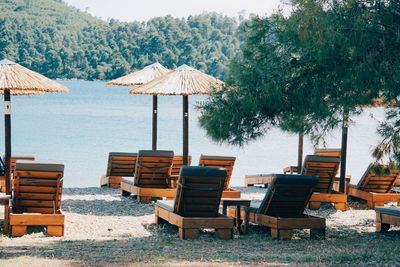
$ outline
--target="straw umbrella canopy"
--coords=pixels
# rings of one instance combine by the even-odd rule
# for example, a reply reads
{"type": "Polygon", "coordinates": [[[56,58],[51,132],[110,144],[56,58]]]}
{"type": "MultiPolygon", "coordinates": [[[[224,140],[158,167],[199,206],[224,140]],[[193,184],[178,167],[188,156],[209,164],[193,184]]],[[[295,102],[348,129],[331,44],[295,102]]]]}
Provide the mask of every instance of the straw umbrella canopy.
{"type": "Polygon", "coordinates": [[[10,168],[11,146],[11,95],[40,95],[49,92],[63,93],[68,92],[68,88],[53,81],[38,73],[32,71],[24,67],[9,60],[5,59],[0,61],[0,94],[4,94],[4,110],[5,132],[5,162],[6,184],[6,193],[10,193],[11,190],[10,185],[10,168]]]}
{"type": "Polygon", "coordinates": [[[224,83],[216,78],[190,67],[185,64],[164,75],[159,78],[152,81],[147,84],[131,90],[128,92],[131,94],[162,95],[170,96],[173,95],[177,95],[182,96],[183,104],[183,164],[187,166],[188,158],[188,95],[204,94],[208,94],[213,90],[220,89],[224,83]]]}
{"type": "MultiPolygon", "coordinates": [[[[146,84],[151,81],[162,76],[163,75],[168,73],[171,71],[160,64],[157,62],[147,66],[141,70],[137,71],[108,82],[107,85],[126,86],[138,86],[146,84]]],[[[158,102],[157,95],[153,95],[153,102],[152,125],[152,149],[155,150],[157,149],[157,122],[158,102]]]]}

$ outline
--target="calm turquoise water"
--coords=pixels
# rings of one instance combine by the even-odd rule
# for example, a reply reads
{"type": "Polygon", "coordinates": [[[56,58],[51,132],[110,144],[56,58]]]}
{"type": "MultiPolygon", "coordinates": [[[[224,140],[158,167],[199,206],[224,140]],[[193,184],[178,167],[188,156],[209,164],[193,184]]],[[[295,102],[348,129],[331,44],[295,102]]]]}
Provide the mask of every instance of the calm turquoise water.
{"type": "MultiPolygon", "coordinates": [[[[41,96],[21,96],[12,98],[12,134],[13,154],[33,154],[40,162],[60,162],[65,164],[65,186],[72,187],[98,186],[100,176],[105,173],[108,153],[111,151],[134,152],[138,149],[151,149],[151,118],[152,100],[151,96],[129,95],[126,87],[109,87],[103,82],[71,81],[60,81],[71,89],[69,94],[49,94],[41,96]]],[[[274,130],[265,137],[242,148],[213,143],[206,135],[205,131],[198,126],[197,119],[198,113],[193,109],[196,103],[205,99],[204,95],[189,97],[190,105],[190,123],[189,146],[193,159],[193,165],[197,163],[201,153],[206,154],[237,156],[237,160],[232,179],[232,185],[242,185],[245,174],[280,172],[283,167],[297,164],[297,136],[274,130]]],[[[349,131],[348,173],[352,175],[352,181],[356,183],[371,160],[370,153],[372,147],[378,140],[376,132],[377,119],[382,119],[384,114],[382,109],[369,109],[356,119],[349,131]]],[[[159,149],[173,149],[177,155],[182,153],[182,106],[181,97],[159,97],[159,135],[158,139],[159,149]]],[[[340,147],[340,131],[335,131],[327,140],[329,147],[340,147]]],[[[305,143],[305,154],[314,152],[308,139],[305,143]]]]}

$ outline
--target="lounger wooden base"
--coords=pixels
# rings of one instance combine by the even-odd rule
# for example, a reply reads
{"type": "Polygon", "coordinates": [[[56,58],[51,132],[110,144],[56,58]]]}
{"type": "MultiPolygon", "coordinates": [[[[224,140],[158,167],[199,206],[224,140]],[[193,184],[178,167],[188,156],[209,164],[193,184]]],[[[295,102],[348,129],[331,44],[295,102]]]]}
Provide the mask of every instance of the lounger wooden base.
{"type": "Polygon", "coordinates": [[[122,177],[120,176],[102,176],[100,180],[100,186],[103,187],[108,187],[116,189],[120,188],[121,186],[122,177]]]}
{"type": "Polygon", "coordinates": [[[128,196],[132,194],[133,195],[137,196],[137,200],[141,203],[150,203],[155,199],[159,198],[174,199],[176,195],[176,189],[174,188],[148,188],[138,187],[133,184],[133,182],[127,182],[129,181],[122,180],[121,185],[121,190],[122,196],[128,196]]]}
{"type": "Polygon", "coordinates": [[[367,201],[368,207],[372,209],[378,206],[384,206],[385,203],[392,202],[397,202],[398,206],[400,203],[400,192],[398,193],[378,193],[368,192],[361,190],[354,188],[356,187],[350,186],[349,189],[349,196],[350,196],[361,199],[367,201]]]}
{"type": "Polygon", "coordinates": [[[381,210],[377,209],[376,212],[376,232],[387,232],[390,228],[391,225],[400,225],[400,218],[399,214],[400,210],[397,210],[396,213],[390,212],[390,207],[388,212],[383,209],[381,210]]]}
{"type": "Polygon", "coordinates": [[[15,237],[24,236],[27,232],[27,228],[31,226],[43,226],[47,228],[47,235],[52,236],[64,236],[64,214],[17,214],[9,213],[9,221],[11,232],[11,236],[15,237]]]}
{"type": "MultiPolygon", "coordinates": [[[[249,222],[252,223],[270,228],[272,237],[282,240],[287,240],[292,238],[293,229],[310,229],[310,238],[323,239],[325,238],[326,219],[322,218],[304,215],[303,217],[295,218],[286,218],[276,217],[265,215],[260,214],[250,211],[249,222]]],[[[228,208],[228,217],[236,218],[236,208],[228,208]]],[[[240,217],[243,221],[245,218],[245,210],[241,208],[240,217]]]]}
{"type": "Polygon", "coordinates": [[[311,197],[308,205],[309,209],[314,210],[319,209],[321,205],[321,203],[332,203],[337,211],[338,210],[344,211],[348,210],[347,196],[346,194],[334,193],[320,193],[314,192],[311,197]]]}
{"type": "Polygon", "coordinates": [[[216,217],[183,217],[179,215],[161,207],[157,206],[155,208],[155,224],[160,224],[166,222],[175,225],[179,228],[178,234],[180,239],[192,239],[198,237],[200,229],[215,229],[216,235],[221,239],[233,239],[233,219],[223,215],[216,217]]]}

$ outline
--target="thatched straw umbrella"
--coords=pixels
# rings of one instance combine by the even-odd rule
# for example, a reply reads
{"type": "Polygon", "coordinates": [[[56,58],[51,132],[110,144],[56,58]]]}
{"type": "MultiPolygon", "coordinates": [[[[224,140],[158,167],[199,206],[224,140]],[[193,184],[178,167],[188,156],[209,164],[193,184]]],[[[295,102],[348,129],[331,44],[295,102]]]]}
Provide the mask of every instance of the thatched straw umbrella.
{"type": "Polygon", "coordinates": [[[20,65],[6,59],[0,61],[0,93],[4,95],[4,109],[5,131],[5,162],[6,184],[6,192],[8,195],[11,191],[10,184],[10,168],[11,146],[11,99],[10,95],[39,95],[48,92],[68,92],[67,87],[61,85],[47,78],[20,65]]]}
{"type": "MultiPolygon", "coordinates": [[[[107,85],[128,86],[138,86],[146,84],[151,81],[162,76],[163,75],[171,71],[157,62],[147,66],[141,70],[137,71],[108,82],[107,85]]],[[[152,149],[155,150],[157,149],[157,122],[158,102],[157,95],[153,95],[152,131],[152,149]]]]}
{"type": "Polygon", "coordinates": [[[171,72],[147,84],[131,90],[128,92],[131,94],[162,95],[181,95],[183,98],[183,164],[187,166],[188,158],[188,96],[198,94],[208,94],[213,90],[221,88],[223,84],[223,82],[211,76],[190,67],[184,64],[171,72]]]}

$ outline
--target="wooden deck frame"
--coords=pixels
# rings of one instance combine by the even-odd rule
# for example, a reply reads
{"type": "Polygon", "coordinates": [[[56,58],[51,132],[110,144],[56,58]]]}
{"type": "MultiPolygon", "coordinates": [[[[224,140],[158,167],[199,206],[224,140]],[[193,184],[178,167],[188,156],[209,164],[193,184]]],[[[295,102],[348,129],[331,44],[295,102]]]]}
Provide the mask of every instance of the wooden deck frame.
{"type": "Polygon", "coordinates": [[[377,206],[384,206],[385,203],[392,202],[397,202],[398,207],[400,204],[400,192],[398,193],[377,193],[360,190],[353,186],[349,186],[349,196],[350,196],[367,201],[367,203],[368,207],[372,209],[376,207],[377,206]]]}
{"type": "MultiPolygon", "coordinates": [[[[122,180],[121,185],[121,192],[122,196],[126,196],[135,195],[140,203],[145,203],[147,204],[158,198],[175,199],[176,195],[176,188],[146,188],[135,186],[133,183],[122,180]]],[[[222,198],[241,198],[241,192],[237,190],[229,188],[231,189],[225,190],[222,193],[222,198]]]]}
{"type": "Polygon", "coordinates": [[[378,211],[376,211],[376,232],[386,232],[389,230],[391,225],[400,225],[400,217],[398,216],[387,214],[382,213],[378,211]]]}
{"type": "Polygon", "coordinates": [[[147,204],[158,198],[174,199],[176,195],[176,189],[174,188],[151,188],[141,187],[135,186],[132,181],[132,183],[122,180],[121,185],[121,192],[122,196],[130,196],[131,194],[137,196],[137,200],[141,203],[143,203],[147,204]]]}
{"type": "Polygon", "coordinates": [[[55,236],[59,237],[64,235],[64,221],[65,219],[63,213],[57,214],[21,214],[9,213],[9,221],[11,233],[11,237],[19,237],[25,235],[27,232],[27,228],[33,226],[43,226],[47,228],[47,235],[51,236],[55,236]]]}
{"type": "MultiPolygon", "coordinates": [[[[344,211],[348,210],[347,194],[343,194],[333,191],[330,193],[324,193],[314,192],[311,197],[309,203],[309,209],[315,210],[320,208],[321,203],[332,203],[336,210],[344,211]]],[[[265,185],[263,186],[267,187],[272,183],[273,175],[259,174],[261,175],[250,175],[246,176],[245,181],[246,186],[253,186],[257,184],[265,185]]]]}
{"type": "MultiPolygon", "coordinates": [[[[254,211],[250,211],[249,218],[249,222],[258,225],[265,226],[271,230],[271,236],[280,240],[289,240],[292,238],[293,230],[296,229],[310,229],[310,238],[325,239],[326,220],[323,218],[305,215],[303,217],[293,218],[288,218],[276,217],[255,213],[254,211]]],[[[236,219],[236,208],[228,208],[228,216],[236,219]]],[[[240,219],[244,221],[246,213],[244,209],[241,209],[240,214],[240,219]]]]}
{"type": "Polygon", "coordinates": [[[220,214],[219,216],[215,217],[183,217],[179,215],[161,207],[157,206],[155,208],[155,224],[160,224],[164,222],[167,222],[178,227],[178,235],[180,239],[192,239],[198,237],[200,229],[215,229],[216,235],[221,239],[227,240],[233,238],[233,219],[226,216],[220,214]]]}

